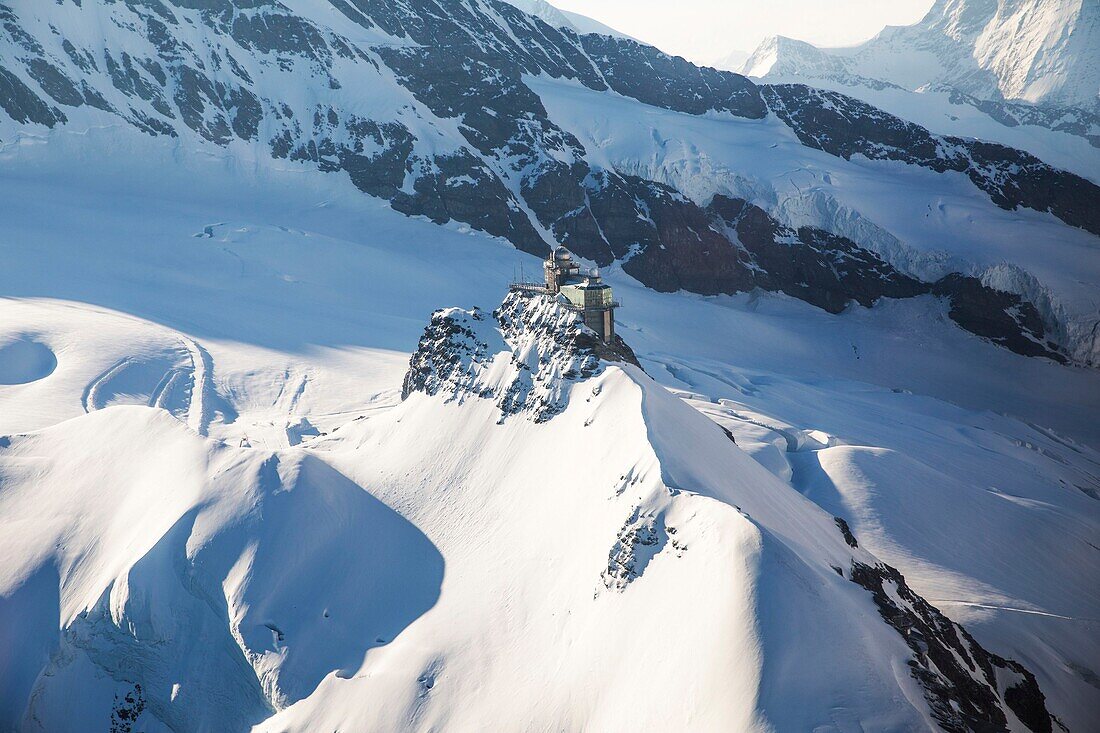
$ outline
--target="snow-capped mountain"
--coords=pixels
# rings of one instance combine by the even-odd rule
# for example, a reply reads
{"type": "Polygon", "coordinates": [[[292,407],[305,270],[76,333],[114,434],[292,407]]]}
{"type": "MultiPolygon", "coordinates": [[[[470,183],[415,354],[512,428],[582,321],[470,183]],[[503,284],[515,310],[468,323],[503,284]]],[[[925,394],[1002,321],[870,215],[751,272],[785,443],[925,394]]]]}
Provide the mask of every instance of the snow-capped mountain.
{"type": "Polygon", "coordinates": [[[667,56],[642,43],[536,17],[494,0],[122,0],[112,2],[0,3],[0,712],[0,731],[459,730],[1089,730],[1097,705],[1100,502],[1100,356],[1097,176],[1086,155],[1044,156],[923,127],[837,90],[755,82],[667,56]],[[501,297],[559,241],[615,288],[621,341],[603,347],[568,312],[541,298],[501,297]]]}
{"type": "Polygon", "coordinates": [[[818,48],[805,42],[783,37],[768,37],[737,70],[750,76],[777,83],[799,81],[842,91],[941,133],[990,139],[1031,152],[1048,161],[1068,165],[1076,157],[1092,171],[1100,165],[1100,66],[1095,49],[1100,46],[1100,4],[1086,0],[1002,0],[988,2],[971,0],[938,0],[923,20],[912,26],[888,27],[866,43],[844,48],[818,48]]]}
{"type": "Polygon", "coordinates": [[[543,0],[506,0],[511,4],[528,14],[536,17],[550,25],[558,28],[571,30],[579,34],[593,33],[629,39],[627,35],[593,19],[577,13],[562,10],[543,0]]]}
{"type": "Polygon", "coordinates": [[[163,410],[115,406],[2,444],[3,517],[10,531],[37,514],[56,518],[31,533],[4,532],[7,576],[25,579],[5,603],[11,660],[5,687],[27,701],[20,730],[87,730],[91,720],[118,730],[358,730],[588,727],[622,731],[645,727],[705,730],[807,729],[829,720],[879,729],[1052,730],[1044,695],[1028,668],[992,653],[913,590],[901,574],[862,547],[853,531],[740,450],[730,433],[652,381],[621,339],[608,349],[549,297],[512,295],[494,313],[448,309],[434,314],[412,357],[400,404],[366,421],[351,421],[303,449],[255,450],[208,441],[163,410]],[[124,450],[136,459],[103,463],[96,457],[124,450]],[[667,704],[691,696],[691,706],[667,704]]]}
{"type": "Polygon", "coordinates": [[[782,37],[767,38],[741,68],[755,78],[769,75],[832,76],[844,74],[893,84],[912,90],[943,85],[984,100],[1017,101],[1097,111],[1100,100],[1100,62],[1095,51],[1100,45],[1100,5],[1088,0],[937,0],[923,20],[911,26],[888,27],[868,42],[852,47],[822,50],[806,43],[782,37]]]}

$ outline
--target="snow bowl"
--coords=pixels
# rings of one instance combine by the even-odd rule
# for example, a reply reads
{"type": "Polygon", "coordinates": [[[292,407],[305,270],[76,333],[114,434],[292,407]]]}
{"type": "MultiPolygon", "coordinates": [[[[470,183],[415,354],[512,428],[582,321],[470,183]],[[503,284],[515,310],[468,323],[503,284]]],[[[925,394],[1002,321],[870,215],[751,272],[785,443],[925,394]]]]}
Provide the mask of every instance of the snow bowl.
{"type": "Polygon", "coordinates": [[[30,383],[47,377],[56,369],[57,359],[53,351],[46,345],[25,336],[18,336],[11,340],[0,343],[0,385],[14,385],[30,383]]]}

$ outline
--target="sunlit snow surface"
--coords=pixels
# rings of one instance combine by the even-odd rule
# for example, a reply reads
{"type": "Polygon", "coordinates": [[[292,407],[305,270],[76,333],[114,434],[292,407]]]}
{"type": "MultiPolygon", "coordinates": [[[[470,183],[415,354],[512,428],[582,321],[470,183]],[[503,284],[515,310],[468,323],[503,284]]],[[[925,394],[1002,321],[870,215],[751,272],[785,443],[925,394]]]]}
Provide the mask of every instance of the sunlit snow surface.
{"type": "Polygon", "coordinates": [[[177,160],[170,149],[135,135],[127,161],[88,155],[117,131],[90,130],[84,141],[8,144],[0,157],[0,529],[0,729],[103,731],[141,679],[141,730],[189,729],[201,718],[227,730],[408,729],[776,730],[894,730],[929,724],[900,639],[879,620],[865,593],[830,570],[845,549],[828,515],[845,516],[864,548],[900,568],[915,588],[995,651],[1034,670],[1052,711],[1073,730],[1087,730],[1100,703],[1096,660],[1100,658],[1100,373],[1014,355],[956,328],[934,298],[895,301],[834,316],[779,295],[703,297],[650,292],[616,270],[605,273],[624,303],[619,330],[666,393],[633,371],[614,368],[575,389],[567,411],[542,426],[518,418],[498,426],[492,402],[448,403],[418,394],[400,404],[401,377],[431,311],[444,306],[495,308],[518,266],[535,273],[539,262],[488,236],[403,217],[331,175],[260,170],[227,156],[177,160]],[[639,506],[682,530],[683,553],[661,552],[624,593],[608,590],[599,579],[618,532],[639,506]],[[677,410],[675,395],[730,430],[740,449],[677,410]]]}

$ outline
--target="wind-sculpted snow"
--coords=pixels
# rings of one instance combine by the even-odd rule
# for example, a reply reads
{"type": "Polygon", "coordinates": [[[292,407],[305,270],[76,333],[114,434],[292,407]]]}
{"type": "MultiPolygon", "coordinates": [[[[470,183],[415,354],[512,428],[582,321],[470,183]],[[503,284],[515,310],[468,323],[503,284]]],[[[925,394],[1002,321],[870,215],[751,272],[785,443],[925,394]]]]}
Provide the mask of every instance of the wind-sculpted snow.
{"type": "Polygon", "coordinates": [[[4,725],[27,731],[100,730],[129,721],[136,731],[160,724],[176,730],[242,730],[312,692],[327,674],[355,668],[367,649],[384,644],[435,602],[442,573],[442,559],[419,531],[347,478],[313,456],[283,456],[236,450],[206,442],[161,410],[115,406],[43,433],[6,439],[0,455],[1,501],[8,566],[0,615],[14,644],[3,668],[5,696],[15,707],[3,707],[4,725]],[[8,531],[41,511],[54,518],[33,535],[8,531]],[[87,468],[103,450],[116,450],[127,444],[134,458],[87,468]],[[41,577],[55,586],[53,598],[32,594],[20,579],[41,577]],[[39,618],[52,619],[54,638],[25,637],[39,618]],[[25,482],[21,464],[37,463],[35,483],[49,488],[40,493],[25,482]],[[23,546],[22,561],[15,562],[16,543],[23,546]]]}

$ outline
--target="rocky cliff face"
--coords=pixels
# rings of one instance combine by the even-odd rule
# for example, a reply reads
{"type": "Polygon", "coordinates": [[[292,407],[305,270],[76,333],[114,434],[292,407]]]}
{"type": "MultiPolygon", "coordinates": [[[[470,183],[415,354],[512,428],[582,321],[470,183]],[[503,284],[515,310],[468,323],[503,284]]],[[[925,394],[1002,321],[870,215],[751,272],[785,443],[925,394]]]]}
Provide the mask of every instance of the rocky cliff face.
{"type": "MultiPolygon", "coordinates": [[[[593,162],[591,151],[555,122],[524,79],[533,75],[559,79],[689,115],[722,114],[756,121],[774,113],[808,146],[838,156],[899,161],[936,172],[962,172],[999,207],[1048,211],[1071,226],[1100,233],[1100,187],[1011,148],[937,136],[850,98],[797,86],[757,86],[743,76],[696,66],[630,39],[557,28],[497,0],[382,2],[378,0],[336,0],[292,7],[273,0],[124,0],[103,4],[65,0],[56,4],[0,4],[0,105],[10,120],[0,126],[0,140],[10,140],[21,131],[79,124],[127,124],[148,135],[184,139],[346,175],[364,193],[386,199],[395,210],[444,223],[455,220],[503,237],[525,252],[543,254],[554,239],[601,265],[619,261],[627,272],[654,289],[726,294],[756,287],[784,292],[837,312],[849,299],[867,305],[879,297],[905,297],[928,289],[885,270],[880,258],[832,232],[805,229],[777,235],[751,217],[733,237],[719,210],[729,206],[721,199],[695,202],[673,187],[593,162]]],[[[1007,346],[1035,340],[1021,328],[997,341],[1007,346]]],[[[1020,353],[1054,353],[1025,347],[1020,353]]]]}
{"type": "Polygon", "coordinates": [[[403,383],[402,398],[416,392],[461,401],[471,397],[494,400],[501,412],[501,421],[512,415],[524,414],[535,422],[544,422],[565,408],[572,384],[602,372],[604,362],[638,363],[631,349],[618,336],[608,345],[584,325],[580,314],[562,307],[550,296],[512,292],[490,316],[479,310],[444,309],[434,313],[413,355],[403,383]]]}
{"type": "Polygon", "coordinates": [[[1053,213],[1065,222],[1100,235],[1100,215],[1095,206],[1100,190],[1095,184],[1074,174],[1052,168],[1028,153],[997,144],[960,138],[934,135],[924,128],[886,113],[858,100],[838,93],[819,90],[802,85],[770,85],[762,88],[771,109],[793,129],[803,143],[845,158],[860,154],[873,159],[896,160],[942,172],[953,171],[963,173],[997,205],[1006,209],[1025,207],[1053,213]]]}
{"type": "Polygon", "coordinates": [[[912,675],[920,683],[935,720],[946,731],[1008,731],[1010,714],[1028,729],[1037,733],[1047,733],[1052,730],[1054,719],[1046,708],[1045,699],[1032,673],[1018,663],[988,652],[961,626],[950,621],[937,609],[911,590],[902,576],[895,568],[881,563],[872,566],[853,560],[850,579],[870,592],[883,619],[901,635],[915,654],[909,664],[912,675]]]}

